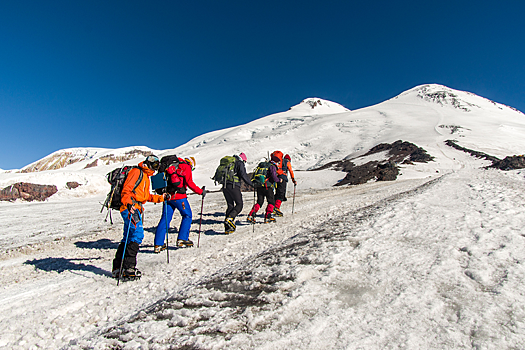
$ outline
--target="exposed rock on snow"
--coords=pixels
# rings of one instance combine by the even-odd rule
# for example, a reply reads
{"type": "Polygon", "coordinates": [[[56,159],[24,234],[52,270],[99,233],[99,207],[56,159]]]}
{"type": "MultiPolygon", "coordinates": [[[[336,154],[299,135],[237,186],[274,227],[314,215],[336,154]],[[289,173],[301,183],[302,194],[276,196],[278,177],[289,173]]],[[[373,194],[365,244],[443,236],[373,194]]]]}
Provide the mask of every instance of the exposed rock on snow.
{"type": "Polygon", "coordinates": [[[82,185],[77,182],[71,181],[73,182],[67,182],[66,184],[66,188],[70,189],[74,189],[82,185]]]}
{"type": "Polygon", "coordinates": [[[445,143],[449,146],[467,153],[475,157],[492,161],[492,165],[485,168],[494,168],[502,170],[508,170],[521,169],[525,168],[525,155],[518,155],[508,156],[501,160],[494,156],[481,152],[469,149],[458,145],[455,140],[447,140],[445,143]]]}
{"type": "Polygon", "coordinates": [[[362,184],[374,179],[378,181],[391,181],[396,180],[400,170],[396,164],[402,163],[409,164],[416,162],[424,163],[433,161],[434,157],[430,156],[425,150],[409,142],[399,140],[391,144],[383,143],[376,146],[362,156],[353,159],[340,161],[331,162],[315,170],[332,169],[347,172],[345,178],[335,185],[339,186],[348,184],[353,185],[362,184]]]}
{"type": "Polygon", "coordinates": [[[440,105],[450,105],[457,109],[467,112],[471,111],[470,107],[480,107],[474,104],[465,101],[459,98],[458,95],[452,92],[451,89],[444,87],[436,91],[436,86],[431,86],[427,85],[420,88],[418,92],[418,97],[427,101],[436,103],[440,105]]]}
{"type": "Polygon", "coordinates": [[[153,153],[154,152],[135,149],[125,153],[124,155],[118,155],[110,154],[106,156],[100,157],[99,159],[104,162],[108,165],[114,163],[123,162],[128,160],[135,159],[141,156],[146,157],[153,154],[153,153]]]}
{"type": "Polygon", "coordinates": [[[84,169],[92,168],[97,166],[98,164],[98,159],[95,160],[91,163],[87,164],[84,169]]]}
{"type": "Polygon", "coordinates": [[[444,142],[446,145],[454,148],[472,155],[473,156],[481,159],[485,159],[494,162],[492,163],[498,162],[501,160],[498,158],[485,153],[469,149],[458,145],[455,140],[448,140],[444,142]]]}
{"type": "Polygon", "coordinates": [[[5,201],[14,201],[17,199],[22,199],[28,201],[43,201],[48,198],[54,194],[58,191],[57,187],[53,185],[43,185],[27,183],[20,182],[4,188],[5,189],[0,190],[0,200],[5,201]]]}
{"type": "Polygon", "coordinates": [[[21,169],[20,172],[25,173],[39,172],[49,170],[54,170],[61,169],[73,164],[94,159],[91,163],[87,164],[84,168],[90,168],[100,165],[98,160],[101,160],[105,165],[132,160],[142,156],[145,157],[154,153],[148,149],[142,149],[134,147],[125,151],[125,149],[115,150],[121,152],[117,152],[106,154],[108,150],[91,148],[76,148],[61,150],[53,153],[21,169]]]}
{"type": "Polygon", "coordinates": [[[509,156],[504,158],[503,160],[494,162],[492,166],[489,167],[496,168],[502,170],[506,170],[521,169],[525,168],[525,157],[522,155],[516,155],[514,156],[509,156]]]}

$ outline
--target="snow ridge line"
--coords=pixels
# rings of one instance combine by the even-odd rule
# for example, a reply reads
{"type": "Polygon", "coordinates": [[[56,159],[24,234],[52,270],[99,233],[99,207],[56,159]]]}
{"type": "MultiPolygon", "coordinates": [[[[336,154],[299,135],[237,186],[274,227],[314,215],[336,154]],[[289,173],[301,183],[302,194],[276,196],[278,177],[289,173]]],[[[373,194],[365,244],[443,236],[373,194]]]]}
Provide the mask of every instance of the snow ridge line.
{"type": "Polygon", "coordinates": [[[360,240],[351,236],[353,223],[362,225],[364,221],[378,214],[395,201],[420,193],[442,180],[441,177],[429,181],[411,190],[395,194],[365,207],[344,212],[336,217],[328,217],[320,222],[321,229],[302,227],[300,232],[277,245],[228,266],[194,284],[189,284],[174,292],[172,297],[158,301],[115,325],[98,332],[91,338],[102,337],[102,341],[111,341],[113,345],[125,343],[128,332],[135,334],[147,324],[163,322],[169,327],[175,329],[174,334],[167,339],[149,339],[148,342],[167,344],[174,346],[195,346],[198,342],[196,334],[212,342],[219,338],[226,340],[232,333],[261,331],[269,326],[274,315],[279,312],[280,306],[294,290],[301,287],[302,271],[305,267],[316,270],[321,274],[333,261],[327,256],[323,256],[320,246],[327,245],[349,244],[353,249],[358,248],[360,240]],[[266,315],[255,322],[249,314],[261,312],[266,315]],[[231,325],[222,324],[213,318],[227,319],[231,320],[231,325]],[[348,215],[353,216],[349,221],[348,215]]]}

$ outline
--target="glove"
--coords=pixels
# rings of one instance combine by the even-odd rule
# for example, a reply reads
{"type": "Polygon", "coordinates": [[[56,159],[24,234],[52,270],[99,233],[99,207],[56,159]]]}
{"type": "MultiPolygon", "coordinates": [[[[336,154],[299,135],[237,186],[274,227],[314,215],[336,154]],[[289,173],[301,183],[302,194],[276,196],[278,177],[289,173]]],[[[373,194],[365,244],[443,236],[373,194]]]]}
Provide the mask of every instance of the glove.
{"type": "Polygon", "coordinates": [[[292,179],[292,182],[295,184],[293,185],[297,185],[297,181],[294,179],[292,179]]]}
{"type": "Polygon", "coordinates": [[[140,221],[140,215],[139,211],[134,208],[132,204],[128,204],[127,206],[128,210],[128,217],[133,225],[136,227],[137,227],[137,225],[140,221]]]}
{"type": "Polygon", "coordinates": [[[202,194],[201,194],[203,198],[205,197],[207,192],[206,191],[206,190],[204,185],[202,188],[202,194]]]}
{"type": "Polygon", "coordinates": [[[135,209],[132,204],[127,204],[127,209],[129,213],[129,214],[133,214],[135,211],[135,209]]]}
{"type": "Polygon", "coordinates": [[[171,196],[170,194],[166,192],[166,193],[163,194],[164,201],[168,201],[169,200],[171,196]]]}

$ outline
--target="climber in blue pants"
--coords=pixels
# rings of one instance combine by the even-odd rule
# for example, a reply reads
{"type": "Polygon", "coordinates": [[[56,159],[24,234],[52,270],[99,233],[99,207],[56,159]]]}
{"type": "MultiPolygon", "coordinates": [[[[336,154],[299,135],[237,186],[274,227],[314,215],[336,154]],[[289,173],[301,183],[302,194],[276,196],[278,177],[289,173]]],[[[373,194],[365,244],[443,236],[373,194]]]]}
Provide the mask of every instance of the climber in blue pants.
{"type": "Polygon", "coordinates": [[[154,243],[155,247],[159,247],[163,246],[165,241],[166,235],[166,215],[168,222],[168,226],[172,219],[175,209],[179,211],[182,217],[182,220],[180,225],[177,239],[187,241],[189,240],[189,234],[191,226],[192,220],[192,213],[191,208],[186,197],[178,200],[171,200],[167,201],[167,205],[163,207],[163,212],[155,233],[155,238],[154,243]]]}

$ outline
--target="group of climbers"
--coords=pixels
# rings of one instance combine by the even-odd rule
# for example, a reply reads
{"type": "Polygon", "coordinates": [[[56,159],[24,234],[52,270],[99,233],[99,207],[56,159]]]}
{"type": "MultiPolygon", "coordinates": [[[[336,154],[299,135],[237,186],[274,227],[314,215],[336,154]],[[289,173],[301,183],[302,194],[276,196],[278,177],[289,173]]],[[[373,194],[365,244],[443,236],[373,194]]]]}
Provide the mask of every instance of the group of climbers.
{"type": "MultiPolygon", "coordinates": [[[[204,198],[206,191],[205,187],[200,188],[193,181],[192,171],[195,167],[195,161],[193,157],[183,159],[178,157],[175,164],[163,169],[170,183],[176,183],[178,187],[174,187],[162,194],[150,194],[150,177],[160,168],[160,161],[158,157],[150,155],[136,167],[130,170],[122,187],[120,212],[124,222],[124,236],[117,249],[113,263],[112,273],[114,278],[132,279],[141,278],[141,272],[136,269],[136,258],[144,236],[143,222],[144,204],[148,202],[160,203],[165,202],[160,220],[155,231],[154,252],[159,253],[167,248],[165,241],[167,230],[176,208],[182,217],[178,233],[176,247],[193,247],[193,242],[188,238],[192,221],[192,212],[186,193],[188,188],[204,198]]],[[[222,191],[227,204],[224,223],[224,233],[229,234],[236,230],[235,220],[244,207],[241,189],[241,181],[253,188],[257,198],[247,218],[250,223],[255,223],[258,210],[262,207],[266,198],[267,204],[264,216],[264,223],[275,222],[275,216],[282,216],[281,205],[286,199],[286,189],[289,173],[293,183],[297,185],[291,165],[291,158],[280,151],[276,151],[271,154],[269,161],[261,162],[250,180],[245,165],[248,157],[243,153],[221,159],[221,163],[213,179],[222,184],[222,191]]]]}
{"type": "Polygon", "coordinates": [[[245,166],[248,157],[243,153],[230,157],[223,157],[214,177],[212,179],[222,184],[222,191],[227,203],[227,207],[224,224],[226,234],[232,233],[236,230],[235,218],[242,211],[243,205],[241,189],[241,181],[245,182],[248,186],[254,189],[257,199],[249,213],[247,219],[251,223],[256,223],[256,214],[263,205],[266,198],[267,204],[264,216],[264,223],[275,222],[275,216],[284,216],[280,208],[283,201],[286,201],[286,190],[289,173],[295,186],[296,182],[291,165],[291,159],[289,155],[285,155],[280,151],[274,151],[270,156],[270,160],[261,162],[254,171],[251,179],[248,177],[245,166]]]}

